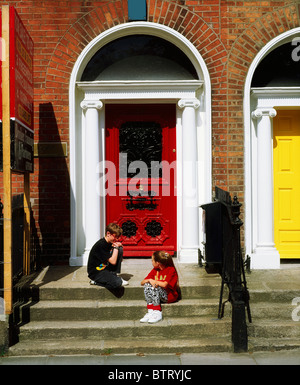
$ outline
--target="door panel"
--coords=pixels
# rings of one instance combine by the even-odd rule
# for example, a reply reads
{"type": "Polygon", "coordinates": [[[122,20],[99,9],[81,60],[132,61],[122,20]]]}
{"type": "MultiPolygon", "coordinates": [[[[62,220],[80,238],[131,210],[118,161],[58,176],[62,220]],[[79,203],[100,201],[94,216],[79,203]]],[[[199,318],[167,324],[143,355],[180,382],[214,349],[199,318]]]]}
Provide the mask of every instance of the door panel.
{"type": "Polygon", "coordinates": [[[275,119],[273,128],[274,163],[274,235],[275,245],[279,252],[281,258],[300,258],[300,111],[293,111],[288,110],[284,111],[279,111],[275,119]]]}
{"type": "MultiPolygon", "coordinates": [[[[173,254],[176,250],[176,190],[175,178],[176,144],[176,106],[171,104],[157,105],[150,104],[138,105],[114,105],[106,105],[106,165],[110,167],[116,167],[116,180],[114,184],[108,191],[106,197],[107,222],[117,222],[123,229],[122,242],[124,246],[124,256],[151,256],[154,250],[165,250],[173,254]]],[[[108,184],[113,182],[107,180],[108,184]]]]}

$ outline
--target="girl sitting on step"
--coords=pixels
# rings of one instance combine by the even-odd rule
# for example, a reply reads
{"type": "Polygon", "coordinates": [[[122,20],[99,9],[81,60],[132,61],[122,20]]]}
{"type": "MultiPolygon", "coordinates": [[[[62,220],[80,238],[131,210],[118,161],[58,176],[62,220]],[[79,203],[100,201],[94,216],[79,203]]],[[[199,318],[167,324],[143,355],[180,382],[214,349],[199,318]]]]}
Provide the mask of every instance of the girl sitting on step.
{"type": "Polygon", "coordinates": [[[152,262],[153,268],[143,281],[141,283],[144,288],[144,293],[147,304],[148,313],[139,321],[143,323],[147,322],[151,324],[162,320],[162,312],[161,303],[169,303],[177,301],[179,296],[178,274],[174,265],[172,257],[170,254],[164,251],[155,251],[152,256],[152,262]]]}

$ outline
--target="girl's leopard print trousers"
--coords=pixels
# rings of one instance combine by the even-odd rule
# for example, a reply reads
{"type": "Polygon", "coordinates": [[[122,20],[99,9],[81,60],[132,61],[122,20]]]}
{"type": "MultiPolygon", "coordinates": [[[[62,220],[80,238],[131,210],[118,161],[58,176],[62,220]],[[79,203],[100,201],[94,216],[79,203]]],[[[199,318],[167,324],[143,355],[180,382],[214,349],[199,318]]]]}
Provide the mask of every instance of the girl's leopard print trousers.
{"type": "Polygon", "coordinates": [[[154,306],[158,306],[162,302],[166,303],[168,299],[167,291],[163,288],[159,287],[154,288],[150,283],[145,283],[144,288],[144,293],[147,304],[153,304],[154,306]]]}

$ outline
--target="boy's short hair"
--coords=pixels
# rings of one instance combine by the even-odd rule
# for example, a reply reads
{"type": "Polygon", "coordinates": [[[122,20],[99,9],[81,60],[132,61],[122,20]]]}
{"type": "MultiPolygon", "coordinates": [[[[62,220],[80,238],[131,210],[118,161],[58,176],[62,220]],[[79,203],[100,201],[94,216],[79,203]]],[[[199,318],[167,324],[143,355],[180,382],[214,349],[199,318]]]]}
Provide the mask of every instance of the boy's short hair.
{"type": "Polygon", "coordinates": [[[119,237],[121,236],[123,231],[121,227],[116,223],[111,223],[106,226],[106,228],[105,233],[110,232],[111,234],[115,234],[118,238],[119,237]]]}

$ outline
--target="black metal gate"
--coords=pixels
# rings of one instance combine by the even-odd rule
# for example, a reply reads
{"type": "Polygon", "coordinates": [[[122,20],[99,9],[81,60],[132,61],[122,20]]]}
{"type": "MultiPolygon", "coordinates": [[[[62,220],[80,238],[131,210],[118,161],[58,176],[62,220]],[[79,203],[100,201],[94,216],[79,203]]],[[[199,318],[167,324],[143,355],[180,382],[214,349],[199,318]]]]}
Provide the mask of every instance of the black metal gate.
{"type": "Polygon", "coordinates": [[[12,197],[12,264],[13,278],[23,273],[23,260],[24,238],[24,194],[20,194],[12,197]]]}
{"type": "MultiPolygon", "coordinates": [[[[23,193],[12,197],[12,269],[13,277],[19,276],[23,271],[23,260],[24,238],[24,204],[23,202],[24,198],[23,193]]],[[[0,198],[0,296],[3,297],[4,278],[3,277],[4,272],[4,268],[3,261],[4,263],[3,246],[3,229],[4,225],[3,210],[3,204],[0,198]]]]}

